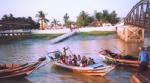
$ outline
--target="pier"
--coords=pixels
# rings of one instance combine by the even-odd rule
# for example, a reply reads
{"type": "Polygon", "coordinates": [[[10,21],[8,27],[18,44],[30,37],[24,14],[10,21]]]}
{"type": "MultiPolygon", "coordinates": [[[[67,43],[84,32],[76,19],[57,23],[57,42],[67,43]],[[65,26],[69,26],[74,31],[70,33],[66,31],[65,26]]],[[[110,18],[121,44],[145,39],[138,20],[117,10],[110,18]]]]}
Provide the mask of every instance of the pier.
{"type": "Polygon", "coordinates": [[[30,31],[16,30],[9,30],[7,31],[0,31],[0,39],[3,40],[8,40],[19,39],[26,38],[31,36],[31,32],[30,31]]]}
{"type": "Polygon", "coordinates": [[[57,43],[62,41],[76,34],[77,33],[76,29],[75,31],[70,32],[60,36],[56,38],[51,40],[51,43],[57,43]]]}

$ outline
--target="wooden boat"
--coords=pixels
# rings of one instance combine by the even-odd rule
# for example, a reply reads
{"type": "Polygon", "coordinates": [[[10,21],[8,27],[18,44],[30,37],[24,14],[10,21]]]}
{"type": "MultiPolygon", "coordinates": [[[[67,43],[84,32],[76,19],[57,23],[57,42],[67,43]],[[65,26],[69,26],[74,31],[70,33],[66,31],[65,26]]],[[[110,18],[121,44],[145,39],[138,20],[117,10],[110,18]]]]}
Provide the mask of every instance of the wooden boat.
{"type": "Polygon", "coordinates": [[[71,70],[73,72],[74,72],[86,75],[100,76],[104,76],[116,67],[114,66],[104,66],[100,64],[95,64],[84,67],[76,66],[69,65],[56,61],[54,61],[53,64],[59,67],[71,70]]]}
{"type": "Polygon", "coordinates": [[[124,56],[121,58],[116,58],[117,54],[115,53],[110,53],[102,52],[102,50],[99,54],[100,57],[104,59],[107,63],[114,63],[120,65],[129,66],[134,67],[138,67],[139,66],[139,62],[137,57],[131,56],[130,55],[124,56]],[[124,57],[132,57],[132,59],[122,58],[124,57]],[[114,55],[115,55],[115,56],[114,57],[114,55]]]}
{"type": "Polygon", "coordinates": [[[37,62],[30,64],[25,64],[21,65],[17,64],[8,64],[0,65],[0,79],[9,78],[21,78],[26,76],[30,74],[46,59],[44,56],[44,58],[40,58],[37,62]]]}

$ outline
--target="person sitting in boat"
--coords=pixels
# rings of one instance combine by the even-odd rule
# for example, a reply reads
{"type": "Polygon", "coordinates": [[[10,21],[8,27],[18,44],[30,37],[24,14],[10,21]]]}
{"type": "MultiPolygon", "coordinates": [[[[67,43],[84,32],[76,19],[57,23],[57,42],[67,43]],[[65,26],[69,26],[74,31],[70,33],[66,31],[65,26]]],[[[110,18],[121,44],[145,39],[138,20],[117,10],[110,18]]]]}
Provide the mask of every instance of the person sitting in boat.
{"type": "Polygon", "coordinates": [[[77,65],[80,65],[81,61],[81,57],[82,56],[78,55],[77,60],[77,65]]]}
{"type": "Polygon", "coordinates": [[[112,55],[113,53],[108,49],[104,49],[98,53],[101,53],[99,54],[106,55],[112,55]]]}
{"type": "Polygon", "coordinates": [[[86,56],[83,56],[81,60],[81,65],[79,65],[83,67],[87,66],[87,61],[88,61],[86,56]]]}
{"type": "Polygon", "coordinates": [[[68,64],[71,65],[72,65],[72,56],[70,54],[68,57],[68,64]]]}
{"type": "Polygon", "coordinates": [[[69,56],[65,56],[65,64],[69,64],[69,56]]]}
{"type": "Polygon", "coordinates": [[[118,54],[114,57],[117,59],[122,59],[123,58],[121,54],[118,54]]]}
{"type": "Polygon", "coordinates": [[[61,63],[65,63],[65,56],[60,56],[60,59],[61,63]]]}
{"type": "Polygon", "coordinates": [[[98,52],[103,55],[107,55],[107,50],[105,49],[102,50],[98,52]]]}
{"type": "Polygon", "coordinates": [[[61,55],[61,53],[62,52],[58,51],[55,53],[55,59],[59,59],[61,55]]]}
{"type": "Polygon", "coordinates": [[[141,73],[147,70],[148,70],[149,56],[147,52],[146,52],[144,48],[140,47],[139,46],[140,53],[139,54],[139,58],[140,64],[138,69],[138,73],[141,73]]]}
{"type": "Polygon", "coordinates": [[[77,60],[80,61],[81,61],[81,57],[82,56],[78,55],[77,60]]]}
{"type": "Polygon", "coordinates": [[[94,59],[93,60],[90,56],[88,60],[88,65],[91,65],[95,64],[94,59]]]}
{"type": "Polygon", "coordinates": [[[77,66],[77,57],[74,53],[73,57],[72,62],[73,60],[73,65],[76,66],[77,66]]]}
{"type": "Polygon", "coordinates": [[[93,58],[92,60],[92,64],[95,64],[95,62],[93,58]]]}

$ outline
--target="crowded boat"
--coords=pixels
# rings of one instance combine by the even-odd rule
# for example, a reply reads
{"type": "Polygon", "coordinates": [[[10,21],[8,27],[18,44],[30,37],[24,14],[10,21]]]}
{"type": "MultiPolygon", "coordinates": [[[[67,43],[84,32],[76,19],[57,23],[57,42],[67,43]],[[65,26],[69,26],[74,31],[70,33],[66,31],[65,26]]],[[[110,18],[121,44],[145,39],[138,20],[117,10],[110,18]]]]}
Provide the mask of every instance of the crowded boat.
{"type": "Polygon", "coordinates": [[[64,68],[66,68],[74,72],[76,72],[87,75],[96,75],[103,76],[110,72],[111,70],[115,68],[115,66],[110,65],[106,66],[108,65],[103,65],[99,63],[96,63],[92,57],[82,56],[79,54],[74,54],[70,55],[72,54],[69,55],[66,53],[67,49],[70,49],[68,48],[63,48],[63,51],[56,51],[55,50],[54,55],[50,55],[49,58],[53,61],[52,63],[57,66],[64,68]]]}

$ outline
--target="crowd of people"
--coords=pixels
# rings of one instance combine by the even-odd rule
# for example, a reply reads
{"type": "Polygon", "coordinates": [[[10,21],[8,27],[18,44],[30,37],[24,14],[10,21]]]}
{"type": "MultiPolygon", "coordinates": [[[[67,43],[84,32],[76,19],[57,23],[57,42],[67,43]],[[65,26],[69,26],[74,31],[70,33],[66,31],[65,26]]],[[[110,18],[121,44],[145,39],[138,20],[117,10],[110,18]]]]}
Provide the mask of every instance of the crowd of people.
{"type": "Polygon", "coordinates": [[[55,55],[56,59],[60,61],[60,62],[68,65],[79,66],[84,67],[90,65],[95,64],[95,63],[94,59],[90,57],[82,56],[74,54],[67,55],[66,52],[66,51],[69,49],[64,47],[63,50],[63,52],[58,51],[58,52],[55,53],[55,55]]]}

